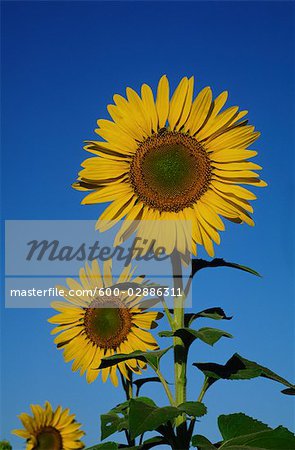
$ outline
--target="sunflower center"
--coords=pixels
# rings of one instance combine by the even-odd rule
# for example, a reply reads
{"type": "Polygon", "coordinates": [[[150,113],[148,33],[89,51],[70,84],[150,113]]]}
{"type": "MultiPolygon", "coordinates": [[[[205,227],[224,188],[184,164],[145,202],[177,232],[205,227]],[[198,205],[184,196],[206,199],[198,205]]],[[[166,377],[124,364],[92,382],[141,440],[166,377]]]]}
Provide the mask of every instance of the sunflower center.
{"type": "Polygon", "coordinates": [[[62,440],[60,432],[53,427],[45,427],[38,433],[36,450],[62,450],[63,448],[62,440]]]}
{"type": "Polygon", "coordinates": [[[132,160],[130,168],[130,179],[134,190],[140,199],[145,204],[161,211],[173,211],[177,212],[191,205],[205,193],[209,186],[211,175],[211,170],[210,161],[204,148],[197,140],[192,137],[179,132],[171,132],[167,131],[162,134],[155,134],[142,143],[138,148],[132,160]]]}
{"type": "Polygon", "coordinates": [[[119,298],[107,296],[96,299],[95,298],[85,312],[84,321],[85,330],[88,337],[92,342],[103,348],[117,348],[127,337],[130,331],[132,323],[131,320],[132,318],[129,310],[119,298]]]}

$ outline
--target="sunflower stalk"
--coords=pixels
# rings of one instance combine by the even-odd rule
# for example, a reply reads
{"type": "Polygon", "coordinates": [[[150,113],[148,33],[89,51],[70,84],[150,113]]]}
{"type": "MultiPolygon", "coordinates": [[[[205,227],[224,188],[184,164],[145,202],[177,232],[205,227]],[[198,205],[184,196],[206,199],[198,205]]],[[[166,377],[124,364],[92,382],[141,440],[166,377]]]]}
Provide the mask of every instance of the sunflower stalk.
{"type": "MultiPolygon", "coordinates": [[[[129,379],[125,379],[121,372],[120,374],[122,386],[126,395],[126,400],[129,401],[132,397],[133,399],[133,389],[132,372],[133,371],[129,370],[128,375],[129,375],[129,379]]],[[[128,430],[124,430],[126,439],[129,446],[135,446],[136,443],[134,439],[131,439],[130,434],[128,430]]]]}
{"type": "MultiPolygon", "coordinates": [[[[174,368],[175,390],[175,400],[177,406],[186,401],[186,381],[187,359],[187,350],[181,338],[176,336],[173,338],[174,354],[174,368]]],[[[174,288],[175,292],[183,292],[183,284],[181,258],[179,252],[173,252],[171,256],[172,269],[174,284],[174,288]]],[[[174,296],[174,316],[173,331],[184,327],[184,304],[185,296],[174,296]]],[[[185,437],[187,430],[185,413],[175,419],[175,425],[177,429],[177,435],[181,440],[185,437]]]]}

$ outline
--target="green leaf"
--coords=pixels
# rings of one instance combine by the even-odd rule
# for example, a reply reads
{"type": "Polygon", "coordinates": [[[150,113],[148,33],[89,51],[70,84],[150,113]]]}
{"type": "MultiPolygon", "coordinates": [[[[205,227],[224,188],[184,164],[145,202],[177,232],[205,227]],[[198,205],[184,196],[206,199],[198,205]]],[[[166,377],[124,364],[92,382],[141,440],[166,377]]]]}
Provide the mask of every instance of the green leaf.
{"type": "Polygon", "coordinates": [[[295,435],[285,428],[280,426],[275,429],[269,427],[263,423],[241,413],[236,414],[224,415],[219,417],[218,422],[221,434],[224,440],[214,445],[204,436],[197,435],[192,438],[192,445],[200,450],[213,450],[217,449],[238,450],[295,450],[295,435]]]}
{"type": "Polygon", "coordinates": [[[261,277],[261,275],[256,271],[246,266],[235,263],[225,261],[224,259],[219,258],[215,258],[214,260],[208,261],[201,259],[192,259],[192,277],[200,270],[204,268],[217,267],[229,267],[241,270],[247,272],[256,276],[261,277]]]}
{"type": "Polygon", "coordinates": [[[273,430],[268,430],[249,434],[240,436],[229,440],[223,443],[220,447],[220,449],[237,450],[245,449],[250,450],[295,450],[295,435],[285,428],[281,426],[273,430]]]}
{"type": "Polygon", "coordinates": [[[130,399],[129,422],[129,429],[132,440],[133,439],[147,431],[155,430],[160,426],[172,420],[180,414],[176,407],[168,406],[159,408],[155,406],[149,405],[143,402],[139,399],[130,399]]]}
{"type": "Polygon", "coordinates": [[[117,413],[121,414],[126,415],[127,411],[129,407],[129,401],[125,401],[125,402],[119,404],[113,408],[111,409],[109,413],[117,413]]]}
{"type": "MultiPolygon", "coordinates": [[[[139,397],[135,400],[138,400],[144,403],[149,406],[156,407],[157,407],[156,403],[150,398],[148,397],[142,396],[140,397],[139,397]]],[[[130,401],[129,402],[130,404],[130,401]]]]}
{"type": "Polygon", "coordinates": [[[204,327],[198,330],[198,338],[202,340],[204,342],[212,346],[223,337],[232,338],[234,337],[230,334],[222,330],[208,327],[204,327]]]}
{"type": "Polygon", "coordinates": [[[236,414],[223,415],[219,416],[218,421],[218,425],[222,436],[225,441],[239,436],[268,430],[272,429],[265,424],[242,413],[234,413],[236,414]]]}
{"type": "Polygon", "coordinates": [[[283,393],[287,395],[295,395],[295,388],[291,387],[292,388],[287,388],[281,391],[283,393]]]}
{"type": "Polygon", "coordinates": [[[107,442],[105,443],[99,444],[88,448],[84,450],[118,450],[119,448],[118,444],[114,442],[107,442]]]}
{"type": "Polygon", "coordinates": [[[105,439],[116,432],[122,431],[124,429],[128,429],[128,422],[126,418],[118,416],[117,414],[113,412],[109,412],[109,413],[101,415],[101,440],[105,439]]]}
{"type": "Polygon", "coordinates": [[[190,328],[180,328],[174,332],[170,331],[165,331],[159,332],[159,336],[164,337],[168,337],[177,336],[181,338],[187,348],[195,341],[193,340],[199,339],[208,344],[212,346],[223,337],[232,338],[232,335],[222,330],[208,327],[204,327],[198,330],[194,330],[190,328]]]}
{"type": "Polygon", "coordinates": [[[158,335],[161,337],[172,337],[174,336],[174,332],[170,330],[166,330],[158,332],[158,335]]]}
{"type": "Polygon", "coordinates": [[[118,447],[119,449],[130,450],[149,450],[160,445],[164,445],[169,443],[168,442],[164,437],[160,436],[156,436],[154,437],[149,439],[145,441],[144,442],[144,443],[140,445],[136,445],[131,447],[126,445],[121,444],[120,443],[118,447]]]}
{"type": "Polygon", "coordinates": [[[133,381],[133,383],[136,387],[136,397],[138,397],[140,390],[143,385],[147,383],[154,382],[161,382],[161,380],[157,377],[147,377],[145,378],[141,378],[137,380],[133,381]]]}
{"type": "Polygon", "coordinates": [[[137,359],[145,362],[151,366],[155,370],[159,370],[159,365],[160,359],[164,356],[166,352],[172,348],[171,346],[162,350],[146,352],[142,352],[138,350],[133,352],[129,354],[117,354],[106,358],[102,358],[101,363],[99,369],[110,367],[116,365],[121,362],[132,359],[137,359]]]}
{"type": "Polygon", "coordinates": [[[181,404],[177,407],[180,411],[185,412],[187,415],[195,417],[200,417],[206,414],[207,410],[206,406],[202,403],[197,401],[188,401],[181,404]]]}
{"type": "Polygon", "coordinates": [[[187,414],[194,417],[200,417],[206,413],[206,407],[200,402],[187,402],[183,403],[177,407],[171,406],[159,407],[153,403],[150,399],[139,397],[140,398],[130,400],[129,421],[129,431],[132,439],[147,431],[155,430],[162,425],[167,423],[183,413],[187,414]]]}
{"type": "Polygon", "coordinates": [[[192,437],[192,446],[195,447],[196,447],[201,450],[216,450],[216,447],[205,437],[201,435],[196,435],[192,437]]]}
{"type": "Polygon", "coordinates": [[[148,450],[154,447],[156,447],[160,445],[164,445],[169,443],[168,442],[164,437],[160,436],[155,436],[155,437],[145,440],[141,447],[139,448],[142,450],[148,450]]]}
{"type": "Polygon", "coordinates": [[[6,441],[1,441],[0,444],[0,450],[12,450],[12,447],[9,442],[5,440],[6,441]]]}
{"type": "Polygon", "coordinates": [[[215,320],[231,320],[233,316],[226,316],[226,315],[223,309],[219,307],[213,307],[204,310],[197,313],[186,313],[185,316],[184,320],[185,324],[185,327],[190,327],[193,321],[197,319],[198,318],[209,318],[215,320]]]}
{"type": "Polygon", "coordinates": [[[203,372],[208,379],[208,385],[210,386],[219,379],[238,380],[255,378],[260,376],[266,378],[276,381],[286,386],[291,389],[291,393],[288,389],[281,392],[288,394],[293,393],[295,386],[269,369],[254,362],[246,359],[236,353],[227,361],[226,365],[222,365],[214,363],[194,363],[193,365],[203,372]]]}

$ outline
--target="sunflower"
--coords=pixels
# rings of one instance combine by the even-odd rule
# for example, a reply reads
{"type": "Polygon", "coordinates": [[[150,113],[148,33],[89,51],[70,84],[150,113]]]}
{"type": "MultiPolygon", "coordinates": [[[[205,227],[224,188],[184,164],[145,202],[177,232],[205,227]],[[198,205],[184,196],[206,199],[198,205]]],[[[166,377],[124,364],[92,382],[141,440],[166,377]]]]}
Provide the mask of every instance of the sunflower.
{"type": "Polygon", "coordinates": [[[31,405],[33,417],[23,412],[19,417],[25,429],[17,430],[13,430],[13,434],[14,434],[27,440],[26,450],[66,450],[83,449],[84,445],[80,440],[85,433],[80,430],[81,424],[75,421],[75,414],[69,415],[69,409],[64,409],[63,411],[60,405],[54,412],[50,403],[46,401],[44,408],[39,405],[31,405]]]}
{"type": "Polygon", "coordinates": [[[153,231],[159,245],[164,246],[168,255],[175,249],[182,253],[189,251],[197,252],[197,244],[203,245],[210,256],[214,256],[213,242],[220,244],[219,231],[225,230],[221,217],[236,223],[246,223],[253,226],[254,222],[250,215],[254,211],[249,202],[257,197],[240,184],[261,187],[266,185],[255,171],[262,167],[247,160],[257,155],[256,151],[247,149],[260,135],[243,117],[248,113],[235,106],[222,110],[228,95],[226,90],[213,100],[211,87],[204,87],[193,100],[194,78],[183,77],[170,99],[168,78],[164,75],[159,82],[155,101],[151,88],[146,84],[142,84],[140,96],[131,87],[126,89],[126,98],[117,94],[113,96],[114,103],[107,107],[112,120],[98,119],[96,133],[105,141],[87,141],[86,150],[97,156],[85,160],[82,164],[83,169],[73,187],[79,190],[92,192],[83,199],[82,204],[91,204],[111,202],[100,217],[96,227],[101,231],[106,230],[125,217],[124,221],[115,241],[115,245],[123,241],[131,229],[132,221],[147,221],[146,233],[150,234],[151,221],[157,221],[153,231]],[[183,223],[191,224],[190,237],[184,230],[183,223]]]}
{"type": "MultiPolygon", "coordinates": [[[[52,334],[60,333],[54,341],[58,348],[64,349],[64,358],[66,362],[73,360],[72,371],[80,370],[81,375],[86,374],[86,378],[89,383],[93,382],[101,371],[102,381],[106,381],[109,375],[114,385],[118,386],[117,368],[126,379],[130,378],[130,372],[140,373],[146,366],[142,361],[130,360],[112,367],[99,370],[101,359],[118,353],[130,353],[136,350],[146,351],[158,349],[158,345],[150,332],[146,331],[157,326],[155,320],[161,318],[163,314],[156,311],[146,311],[143,305],[138,305],[144,296],[131,292],[127,290],[116,292],[107,288],[113,287],[111,260],[105,261],[103,276],[96,260],[94,260],[91,268],[87,263],[85,267],[80,269],[80,283],[71,278],[67,279],[68,289],[58,285],[58,289],[63,291],[66,302],[53,302],[52,307],[61,313],[49,319],[50,323],[58,325],[52,330],[52,334]]],[[[134,277],[130,266],[125,267],[116,283],[132,282],[136,286],[143,284],[143,277],[134,277]]]]}

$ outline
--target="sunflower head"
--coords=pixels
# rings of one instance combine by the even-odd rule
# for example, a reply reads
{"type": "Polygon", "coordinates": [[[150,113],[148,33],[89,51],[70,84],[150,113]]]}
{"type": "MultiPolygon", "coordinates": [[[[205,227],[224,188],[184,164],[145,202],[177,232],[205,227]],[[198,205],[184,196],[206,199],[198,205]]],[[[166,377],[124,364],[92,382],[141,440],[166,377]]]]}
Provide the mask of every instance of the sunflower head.
{"type": "Polygon", "coordinates": [[[104,140],[88,142],[85,149],[96,156],[84,161],[77,181],[72,187],[84,191],[91,191],[81,203],[88,204],[111,202],[98,221],[97,228],[103,231],[126,217],[115,241],[116,245],[123,241],[130,232],[132,221],[145,221],[147,225],[141,234],[142,240],[151,235],[149,221],[158,221],[157,227],[153,227],[153,239],[170,254],[176,249],[182,254],[192,250],[196,255],[196,244],[203,245],[210,256],[214,255],[213,242],[220,244],[219,232],[224,230],[223,218],[236,223],[255,224],[250,215],[254,210],[248,201],[256,198],[254,194],[241,185],[266,186],[255,171],[262,168],[248,160],[258,153],[247,149],[260,135],[244,118],[247,113],[235,106],[223,109],[227,99],[226,90],[213,100],[211,88],[205,86],[194,99],[194,78],[183,77],[170,99],[170,89],[167,77],[163,76],[159,82],[155,98],[149,85],[143,84],[140,95],[130,88],[126,88],[126,97],[114,94],[114,104],[108,105],[108,111],[112,120],[98,120],[98,127],[95,131],[104,140]],[[191,223],[191,237],[187,240],[179,220],[191,223]]]}
{"type": "MultiPolygon", "coordinates": [[[[51,334],[60,333],[54,340],[57,347],[64,350],[64,358],[66,362],[73,360],[72,368],[74,371],[79,370],[81,375],[86,374],[87,382],[93,382],[101,372],[103,382],[110,376],[114,385],[118,386],[118,379],[117,374],[118,370],[125,378],[129,378],[131,372],[140,373],[146,366],[141,361],[131,360],[112,367],[99,370],[101,359],[119,353],[130,353],[136,350],[144,351],[157,349],[158,345],[149,330],[156,326],[156,320],[162,317],[162,313],[155,311],[148,311],[139,305],[143,297],[126,291],[117,291],[110,289],[113,284],[111,265],[111,259],[104,263],[104,269],[102,274],[96,259],[90,268],[88,264],[80,270],[80,283],[72,279],[67,280],[68,288],[60,287],[63,291],[66,302],[53,302],[52,307],[60,312],[48,321],[56,325],[51,334]]],[[[133,282],[137,285],[143,283],[143,277],[134,277],[130,265],[122,271],[117,283],[133,282]]]]}
{"type": "Polygon", "coordinates": [[[84,445],[80,440],[84,434],[84,432],[80,430],[81,424],[75,421],[75,415],[70,415],[68,409],[63,410],[61,406],[58,406],[56,410],[53,410],[49,402],[46,402],[44,406],[36,405],[31,405],[32,416],[25,413],[22,413],[19,417],[25,429],[17,430],[13,430],[13,433],[22,438],[26,439],[26,450],[62,450],[83,449],[84,445]]]}

